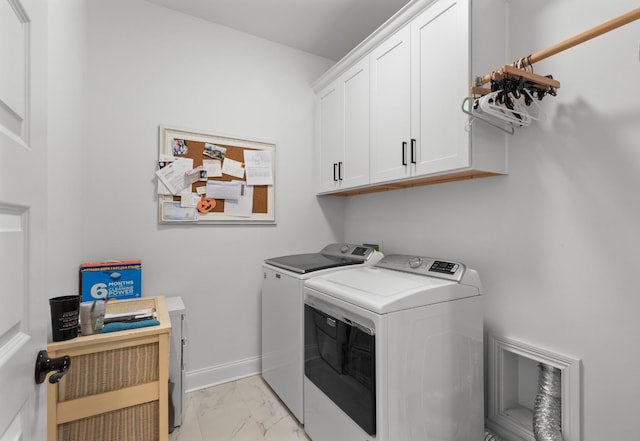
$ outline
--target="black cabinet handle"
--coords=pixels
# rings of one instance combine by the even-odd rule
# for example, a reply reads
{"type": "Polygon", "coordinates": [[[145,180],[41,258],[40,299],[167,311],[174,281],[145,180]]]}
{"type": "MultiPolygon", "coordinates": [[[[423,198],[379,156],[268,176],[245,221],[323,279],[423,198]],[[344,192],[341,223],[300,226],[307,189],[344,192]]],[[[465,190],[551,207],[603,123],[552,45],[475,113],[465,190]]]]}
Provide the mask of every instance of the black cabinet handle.
{"type": "Polygon", "coordinates": [[[416,139],[411,139],[411,162],[412,164],[416,164],[416,139]]]}
{"type": "Polygon", "coordinates": [[[341,181],[343,180],[342,173],[342,166],[343,162],[338,162],[338,180],[341,181]]]}
{"type": "Polygon", "coordinates": [[[337,180],[336,173],[337,163],[334,163],[333,166],[333,179],[335,183],[337,180]]]}
{"type": "Polygon", "coordinates": [[[402,142],[402,165],[405,166],[407,165],[406,158],[406,152],[407,142],[402,142]]]}

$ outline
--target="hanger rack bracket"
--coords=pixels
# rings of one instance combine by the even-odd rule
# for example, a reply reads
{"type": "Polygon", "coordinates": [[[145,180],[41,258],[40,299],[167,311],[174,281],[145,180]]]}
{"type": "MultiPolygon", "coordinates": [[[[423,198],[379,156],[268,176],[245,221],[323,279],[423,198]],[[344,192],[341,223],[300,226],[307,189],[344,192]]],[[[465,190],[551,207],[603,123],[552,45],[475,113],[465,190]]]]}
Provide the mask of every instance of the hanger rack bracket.
{"type": "MultiPolygon", "coordinates": [[[[494,99],[493,95],[489,97],[484,97],[489,94],[497,93],[497,99],[502,99],[514,85],[512,84],[495,84],[509,80],[516,79],[518,83],[516,92],[525,90],[534,91],[540,100],[547,93],[555,95],[555,90],[560,87],[560,82],[549,76],[543,76],[533,73],[532,69],[527,71],[535,63],[608,32],[640,19],[640,7],[629,12],[552,46],[522,58],[509,65],[505,65],[483,76],[476,77],[474,84],[470,89],[470,96],[464,99],[462,105],[462,111],[473,119],[479,119],[512,135],[515,128],[510,130],[488,118],[483,118],[480,112],[476,113],[466,109],[468,101],[476,99],[484,105],[487,98],[494,99]],[[503,87],[507,90],[494,91],[495,87],[503,87]],[[491,82],[493,87],[489,88],[483,86],[491,82]]],[[[511,115],[520,115],[507,106],[507,110],[498,109],[498,116],[511,115]]],[[[530,96],[527,105],[531,103],[530,96]]]]}

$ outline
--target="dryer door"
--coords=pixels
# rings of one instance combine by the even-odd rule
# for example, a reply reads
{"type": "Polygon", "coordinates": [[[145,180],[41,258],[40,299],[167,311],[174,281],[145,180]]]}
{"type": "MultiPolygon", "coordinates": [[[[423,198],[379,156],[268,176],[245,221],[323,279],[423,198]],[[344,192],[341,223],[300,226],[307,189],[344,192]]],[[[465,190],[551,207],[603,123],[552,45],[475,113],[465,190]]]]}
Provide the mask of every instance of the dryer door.
{"type": "Polygon", "coordinates": [[[312,382],[332,401],[338,406],[356,423],[371,436],[376,434],[375,351],[375,335],[371,328],[360,324],[340,314],[331,314],[305,303],[305,376],[312,382]]]}

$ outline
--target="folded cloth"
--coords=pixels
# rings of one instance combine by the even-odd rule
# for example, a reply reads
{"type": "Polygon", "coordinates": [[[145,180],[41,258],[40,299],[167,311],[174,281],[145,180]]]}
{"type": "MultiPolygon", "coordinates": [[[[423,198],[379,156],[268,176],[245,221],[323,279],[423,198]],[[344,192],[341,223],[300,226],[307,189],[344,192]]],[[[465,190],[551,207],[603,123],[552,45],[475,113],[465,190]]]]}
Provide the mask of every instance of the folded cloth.
{"type": "Polygon", "coordinates": [[[129,322],[112,322],[105,325],[104,326],[101,332],[104,333],[126,330],[158,325],[161,323],[157,320],[150,319],[148,320],[144,320],[129,322]]]}

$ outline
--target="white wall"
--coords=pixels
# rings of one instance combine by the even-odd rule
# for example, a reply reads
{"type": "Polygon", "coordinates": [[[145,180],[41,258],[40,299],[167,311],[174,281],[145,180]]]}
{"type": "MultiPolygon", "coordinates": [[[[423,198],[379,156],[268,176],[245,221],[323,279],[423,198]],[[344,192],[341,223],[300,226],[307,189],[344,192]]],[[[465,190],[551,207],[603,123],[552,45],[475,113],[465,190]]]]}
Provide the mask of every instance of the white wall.
{"type": "Polygon", "coordinates": [[[342,201],[325,201],[325,211],[315,197],[310,170],[313,139],[313,94],[309,85],[333,62],[137,0],[88,0],[87,106],[85,110],[88,122],[85,157],[83,261],[142,258],[143,265],[143,290],[146,295],[182,296],[187,309],[188,343],[188,389],[260,371],[260,309],[261,265],[264,258],[319,249],[343,236],[342,201]],[[158,226],[155,171],[158,152],[158,126],[162,124],[275,142],[277,159],[276,226],[158,226]]]}
{"type": "MultiPolygon", "coordinates": [[[[345,240],[352,241],[380,239],[385,253],[408,253],[461,260],[479,271],[484,285],[486,331],[491,332],[582,359],[583,367],[582,411],[583,441],[638,440],[640,404],[636,394],[640,390],[638,337],[640,333],[640,298],[637,278],[640,246],[640,204],[637,192],[640,187],[640,82],[640,63],[638,59],[640,21],[534,65],[536,73],[551,74],[562,83],[557,97],[546,97],[542,103],[549,120],[518,132],[510,141],[508,176],[403,190],[348,198],[345,208],[345,240]]],[[[637,7],[637,2],[626,0],[611,2],[572,0],[537,1],[511,0],[509,61],[570,37],[637,7]]]]}
{"type": "MultiPolygon", "coordinates": [[[[315,197],[309,169],[313,131],[313,96],[308,85],[332,64],[328,61],[175,13],[139,0],[88,1],[88,21],[83,20],[84,5],[56,0],[51,2],[50,115],[50,194],[66,196],[64,205],[52,195],[49,209],[49,274],[60,288],[49,296],[77,290],[77,266],[81,261],[117,258],[142,258],[144,266],[143,283],[146,294],[182,295],[188,308],[190,387],[239,376],[259,367],[260,264],[265,257],[314,250],[333,240],[382,241],[384,252],[423,254],[460,260],[479,270],[484,282],[486,330],[583,359],[583,441],[637,440],[637,427],[640,353],[637,346],[639,302],[635,275],[640,232],[640,208],[636,194],[640,182],[638,22],[536,64],[537,73],[552,73],[562,84],[558,97],[543,100],[549,120],[520,131],[510,140],[508,176],[347,198],[315,197]],[[278,145],[278,225],[257,227],[195,226],[161,226],[157,225],[154,171],[157,154],[157,128],[160,123],[275,141],[278,145]]],[[[601,1],[560,0],[531,2],[511,0],[510,60],[567,38],[637,6],[632,0],[609,1],[604,14],[601,1]]]]}
{"type": "Polygon", "coordinates": [[[48,291],[43,294],[43,298],[74,294],[78,293],[78,269],[82,256],[82,238],[84,207],[84,185],[83,176],[85,144],[85,121],[86,105],[85,101],[86,45],[85,25],[86,21],[86,6],[84,0],[49,0],[48,5],[49,14],[48,63],[49,92],[48,109],[48,190],[47,281],[48,291]]]}

